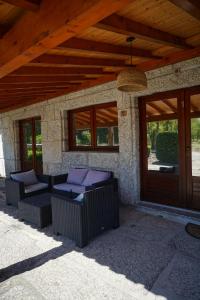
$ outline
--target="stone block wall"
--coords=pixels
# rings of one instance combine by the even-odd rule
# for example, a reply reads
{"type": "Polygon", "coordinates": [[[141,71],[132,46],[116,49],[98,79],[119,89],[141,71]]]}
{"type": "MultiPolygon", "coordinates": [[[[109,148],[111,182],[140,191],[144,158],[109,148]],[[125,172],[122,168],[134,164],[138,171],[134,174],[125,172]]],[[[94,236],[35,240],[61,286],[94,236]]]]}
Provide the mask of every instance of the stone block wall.
{"type": "Polygon", "coordinates": [[[0,176],[4,176],[8,175],[10,171],[20,169],[18,120],[29,118],[29,117],[40,116],[41,118],[43,157],[43,172],[49,174],[58,174],[67,172],[71,166],[86,166],[112,170],[119,179],[120,195],[121,200],[125,203],[135,204],[139,200],[140,186],[139,147],[139,124],[138,101],[139,96],[152,94],[158,92],[198,85],[200,84],[200,58],[196,58],[191,60],[177,64],[158,69],[147,73],[148,83],[148,89],[143,92],[131,94],[127,94],[117,91],[115,82],[113,82],[66,95],[37,104],[5,113],[0,115],[0,176]],[[68,142],[67,127],[67,111],[71,109],[97,104],[103,103],[117,101],[119,122],[119,153],[91,152],[73,152],[67,151],[68,142]]]}

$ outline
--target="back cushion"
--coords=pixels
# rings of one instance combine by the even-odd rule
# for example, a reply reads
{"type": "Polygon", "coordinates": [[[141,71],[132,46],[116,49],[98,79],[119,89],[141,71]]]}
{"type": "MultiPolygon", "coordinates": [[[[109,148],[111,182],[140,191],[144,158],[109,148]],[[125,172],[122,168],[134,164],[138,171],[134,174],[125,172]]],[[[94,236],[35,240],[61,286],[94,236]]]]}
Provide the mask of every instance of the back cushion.
{"type": "Polygon", "coordinates": [[[28,171],[19,173],[13,174],[10,175],[12,179],[16,180],[17,181],[23,182],[25,186],[32,185],[38,183],[38,179],[37,178],[34,170],[32,170],[28,171]]]}
{"type": "Polygon", "coordinates": [[[110,172],[106,172],[93,170],[89,170],[86,176],[86,177],[83,182],[82,185],[87,186],[89,186],[96,183],[107,180],[111,177],[111,173],[110,172]]]}
{"type": "Polygon", "coordinates": [[[86,176],[88,172],[88,169],[80,168],[80,169],[78,168],[74,168],[69,171],[67,179],[67,183],[75,184],[80,185],[81,185],[86,176]]]}

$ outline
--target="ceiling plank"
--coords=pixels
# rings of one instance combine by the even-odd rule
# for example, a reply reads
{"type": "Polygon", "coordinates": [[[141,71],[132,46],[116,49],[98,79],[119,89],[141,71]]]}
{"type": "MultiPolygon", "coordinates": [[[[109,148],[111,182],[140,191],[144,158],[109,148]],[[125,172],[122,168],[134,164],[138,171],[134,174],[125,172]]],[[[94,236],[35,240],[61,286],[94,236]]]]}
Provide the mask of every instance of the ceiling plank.
{"type": "Polygon", "coordinates": [[[186,50],[182,50],[169,55],[159,60],[160,61],[150,60],[148,61],[137,65],[137,68],[144,71],[148,71],[151,70],[168,65],[173,64],[196,57],[198,57],[200,54],[200,46],[193,49],[186,50]]]}
{"type": "MultiPolygon", "coordinates": [[[[47,95],[38,97],[32,97],[26,101],[20,101],[20,103],[14,104],[16,103],[12,103],[12,105],[7,105],[6,107],[2,108],[0,108],[0,113],[5,112],[19,108],[34,104],[40,102],[52,99],[67,93],[75,92],[83,89],[92,87],[98,85],[108,82],[116,80],[116,75],[110,75],[106,76],[103,76],[97,79],[93,80],[88,80],[87,82],[75,85],[76,86],[70,86],[66,92],[66,89],[60,90],[57,92],[51,95],[47,95]]],[[[1,97],[0,99],[1,101],[1,97]]]]}
{"type": "Polygon", "coordinates": [[[58,82],[63,83],[73,81],[79,81],[91,79],[91,80],[96,78],[87,78],[83,76],[79,75],[81,76],[8,76],[0,80],[0,85],[6,83],[8,84],[9,83],[14,85],[20,83],[26,84],[33,83],[53,83],[58,82]]]}
{"type": "Polygon", "coordinates": [[[34,66],[36,67],[28,66],[24,66],[10,74],[10,76],[29,76],[36,75],[40,76],[42,75],[49,76],[76,75],[94,75],[111,74],[111,72],[106,72],[101,68],[93,68],[95,67],[90,68],[68,67],[65,68],[61,67],[42,67],[34,66]]]}
{"type": "Polygon", "coordinates": [[[199,20],[200,20],[200,4],[199,0],[169,0],[169,1],[189,14],[193,17],[199,20]]]}
{"type": "Polygon", "coordinates": [[[184,39],[176,36],[172,34],[165,32],[159,30],[143,24],[126,18],[115,14],[113,14],[96,24],[95,27],[105,30],[117,33],[123,34],[127,36],[131,36],[160,43],[164,45],[169,45],[175,47],[181,48],[185,49],[190,48],[192,47],[186,43],[184,39]]]}
{"type": "Polygon", "coordinates": [[[60,0],[58,6],[58,1],[52,0],[43,0],[37,13],[28,12],[18,21],[14,27],[9,30],[0,41],[0,78],[2,78],[15,70],[31,61],[37,57],[43,54],[49,49],[54,48],[60,44],[98,22],[116,11],[121,9],[134,0],[127,0],[76,0],[72,1],[60,0]]]}
{"type": "Polygon", "coordinates": [[[111,66],[121,67],[125,66],[125,62],[123,60],[115,59],[108,59],[80,57],[73,56],[53,55],[52,55],[45,54],[32,61],[32,64],[45,64],[50,66],[51,65],[61,65],[65,66],[70,65],[76,65],[83,66],[81,65],[88,66],[98,66],[102,67],[111,66]]]}
{"type": "Polygon", "coordinates": [[[16,6],[26,10],[34,11],[34,12],[38,10],[39,8],[39,1],[23,0],[3,0],[3,1],[8,3],[14,6],[16,6]]]}
{"type": "Polygon", "coordinates": [[[130,56],[131,53],[134,56],[152,58],[158,58],[158,56],[152,55],[151,51],[133,47],[132,48],[118,45],[115,45],[107,43],[96,41],[83,39],[74,37],[65,42],[56,48],[59,49],[65,50],[66,48],[82,50],[96,52],[103,53],[107,53],[123,55],[130,56]]]}

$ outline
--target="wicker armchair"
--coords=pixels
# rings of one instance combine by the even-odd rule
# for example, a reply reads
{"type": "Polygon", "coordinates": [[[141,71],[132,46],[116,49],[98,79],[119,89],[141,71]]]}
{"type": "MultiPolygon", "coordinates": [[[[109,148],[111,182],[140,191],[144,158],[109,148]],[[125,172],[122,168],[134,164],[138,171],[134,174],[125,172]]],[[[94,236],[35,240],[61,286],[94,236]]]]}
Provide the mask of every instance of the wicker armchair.
{"type": "Polygon", "coordinates": [[[107,184],[94,188],[81,194],[77,197],[77,194],[73,193],[63,194],[54,193],[51,198],[53,231],[56,235],[61,234],[75,241],[77,246],[82,248],[93,238],[105,230],[119,227],[119,207],[118,190],[117,179],[113,178],[107,181],[107,184]]]}
{"type": "Polygon", "coordinates": [[[51,176],[47,175],[40,175],[36,174],[36,178],[37,182],[34,184],[27,185],[22,181],[12,178],[12,175],[21,174],[25,174],[25,172],[14,172],[10,173],[10,178],[6,178],[5,182],[6,194],[6,201],[7,205],[12,205],[16,207],[18,207],[18,202],[23,199],[31,196],[50,191],[51,187],[51,176]]]}

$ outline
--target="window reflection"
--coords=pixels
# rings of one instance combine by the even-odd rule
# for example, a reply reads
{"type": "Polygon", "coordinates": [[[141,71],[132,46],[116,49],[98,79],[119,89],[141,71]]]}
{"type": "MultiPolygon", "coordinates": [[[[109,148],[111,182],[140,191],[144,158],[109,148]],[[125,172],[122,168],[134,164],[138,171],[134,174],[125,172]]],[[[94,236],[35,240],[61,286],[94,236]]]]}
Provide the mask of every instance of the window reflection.
{"type": "Polygon", "coordinates": [[[178,150],[179,146],[178,141],[178,122],[176,112],[177,114],[177,100],[173,98],[174,99],[167,99],[156,101],[151,101],[146,104],[147,130],[147,144],[148,166],[148,170],[160,171],[170,173],[178,173],[178,150]]]}
{"type": "Polygon", "coordinates": [[[91,146],[91,115],[90,111],[81,111],[83,112],[79,112],[75,113],[74,118],[74,122],[75,138],[75,142],[76,146],[91,146]]]}

